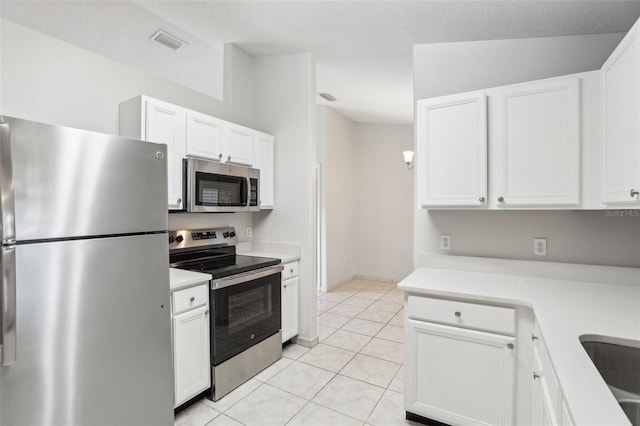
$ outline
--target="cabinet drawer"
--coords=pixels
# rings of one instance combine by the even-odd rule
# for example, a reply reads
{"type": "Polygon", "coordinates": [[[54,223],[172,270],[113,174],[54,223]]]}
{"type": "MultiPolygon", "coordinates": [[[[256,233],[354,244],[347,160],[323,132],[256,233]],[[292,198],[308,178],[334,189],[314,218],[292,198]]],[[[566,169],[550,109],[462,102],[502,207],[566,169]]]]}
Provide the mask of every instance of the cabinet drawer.
{"type": "Polygon", "coordinates": [[[177,291],[173,293],[173,316],[184,311],[206,305],[208,304],[209,296],[209,288],[208,283],[204,283],[204,284],[189,288],[177,291]]]}
{"type": "Polygon", "coordinates": [[[455,301],[415,296],[409,296],[407,304],[408,317],[420,320],[453,325],[462,327],[488,331],[504,334],[515,335],[515,309],[455,301]]]}
{"type": "Polygon", "coordinates": [[[282,272],[282,278],[280,279],[285,280],[294,277],[298,275],[298,262],[296,261],[297,262],[293,262],[285,264],[284,265],[284,269],[282,272]]]}

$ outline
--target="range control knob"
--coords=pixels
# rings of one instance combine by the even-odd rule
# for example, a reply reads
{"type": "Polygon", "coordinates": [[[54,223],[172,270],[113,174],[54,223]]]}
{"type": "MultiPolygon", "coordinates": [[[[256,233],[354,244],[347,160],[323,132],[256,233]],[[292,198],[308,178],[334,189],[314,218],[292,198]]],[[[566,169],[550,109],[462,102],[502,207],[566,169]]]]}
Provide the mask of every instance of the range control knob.
{"type": "Polygon", "coordinates": [[[169,244],[171,244],[175,242],[175,237],[172,235],[170,235],[169,238],[169,244]]]}
{"type": "Polygon", "coordinates": [[[224,238],[228,238],[230,234],[229,232],[224,232],[223,235],[224,238]]]}
{"type": "Polygon", "coordinates": [[[176,242],[179,243],[181,243],[184,239],[184,238],[182,235],[178,235],[176,238],[176,242]]]}
{"type": "Polygon", "coordinates": [[[234,231],[230,231],[232,232],[229,232],[229,237],[233,238],[234,236],[235,238],[236,234],[234,231]]]}

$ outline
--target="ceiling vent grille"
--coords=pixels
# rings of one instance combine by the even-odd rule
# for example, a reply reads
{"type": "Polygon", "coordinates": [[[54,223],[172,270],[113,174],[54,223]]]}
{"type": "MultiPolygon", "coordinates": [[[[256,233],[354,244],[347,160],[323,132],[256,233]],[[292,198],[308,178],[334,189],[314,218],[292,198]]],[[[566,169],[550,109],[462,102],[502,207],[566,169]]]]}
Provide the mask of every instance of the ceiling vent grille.
{"type": "Polygon", "coordinates": [[[150,39],[153,40],[165,46],[170,48],[175,51],[181,47],[186,43],[182,41],[176,37],[162,30],[158,30],[150,39]]]}

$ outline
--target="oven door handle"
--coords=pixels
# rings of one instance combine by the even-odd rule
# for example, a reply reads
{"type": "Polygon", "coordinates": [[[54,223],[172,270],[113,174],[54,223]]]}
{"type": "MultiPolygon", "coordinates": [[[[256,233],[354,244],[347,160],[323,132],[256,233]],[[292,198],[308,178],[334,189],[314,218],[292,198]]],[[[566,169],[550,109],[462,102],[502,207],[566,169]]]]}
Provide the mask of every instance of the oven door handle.
{"type": "Polygon", "coordinates": [[[211,280],[211,289],[215,290],[242,283],[280,273],[284,268],[283,264],[277,265],[233,275],[217,279],[211,280]]]}

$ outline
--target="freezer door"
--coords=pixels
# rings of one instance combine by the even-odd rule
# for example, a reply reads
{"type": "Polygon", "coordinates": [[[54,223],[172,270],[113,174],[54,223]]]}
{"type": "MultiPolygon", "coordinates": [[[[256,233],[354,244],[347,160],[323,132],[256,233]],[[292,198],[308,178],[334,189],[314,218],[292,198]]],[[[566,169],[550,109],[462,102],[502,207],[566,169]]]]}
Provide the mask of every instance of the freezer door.
{"type": "Polygon", "coordinates": [[[17,302],[16,335],[17,350],[14,364],[0,367],[0,425],[173,425],[173,387],[168,256],[167,234],[153,234],[141,236],[93,239],[20,245],[15,248],[17,302]]]}
{"type": "MultiPolygon", "coordinates": [[[[13,198],[15,214],[15,237],[17,241],[143,232],[167,229],[167,186],[166,145],[137,141],[120,137],[58,126],[49,125],[7,117],[0,117],[4,122],[0,137],[0,164],[5,164],[10,155],[13,172],[13,193],[1,184],[3,206],[8,198],[13,198]]],[[[12,223],[7,218],[10,209],[2,209],[3,234],[12,234],[5,223],[12,223]]]]}

